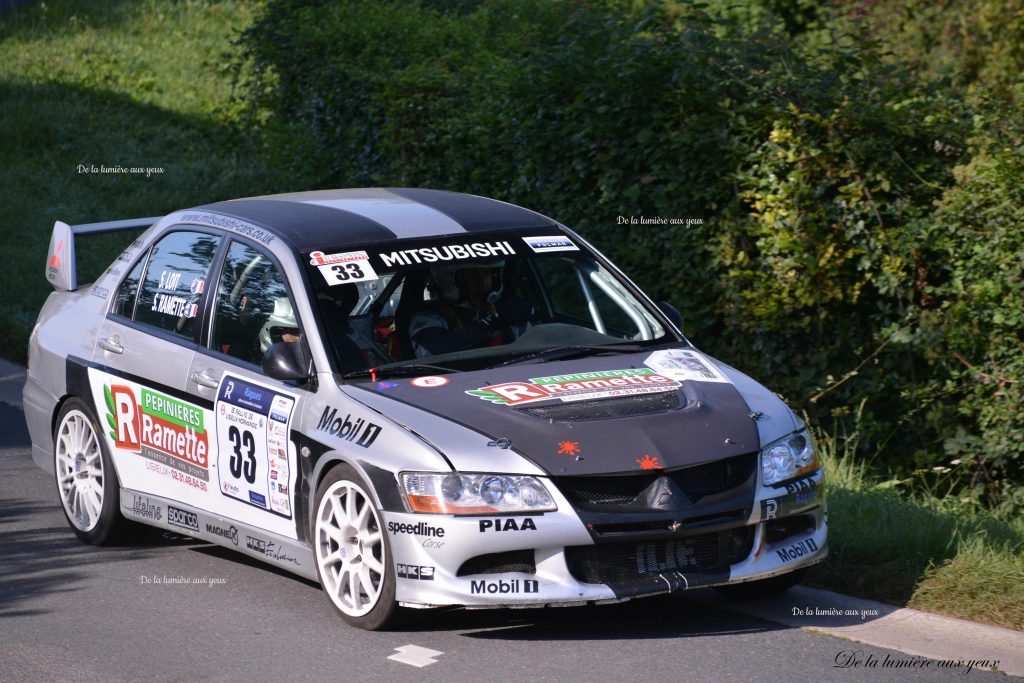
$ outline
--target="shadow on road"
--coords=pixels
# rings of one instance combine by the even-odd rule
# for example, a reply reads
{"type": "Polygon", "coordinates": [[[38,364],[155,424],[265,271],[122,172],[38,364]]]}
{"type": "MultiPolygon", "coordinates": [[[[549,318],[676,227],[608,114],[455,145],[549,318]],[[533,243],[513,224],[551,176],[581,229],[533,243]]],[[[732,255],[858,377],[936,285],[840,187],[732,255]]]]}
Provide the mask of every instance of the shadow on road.
{"type": "Polygon", "coordinates": [[[195,541],[155,529],[141,528],[129,546],[98,547],[81,542],[66,524],[46,525],[59,511],[59,504],[41,504],[22,499],[0,498],[0,574],[3,578],[0,588],[0,618],[46,613],[50,610],[25,608],[28,603],[39,604],[39,598],[51,594],[72,593],[83,587],[90,574],[85,567],[119,561],[143,559],[153,556],[156,550],[164,546],[189,544],[195,541]]]}

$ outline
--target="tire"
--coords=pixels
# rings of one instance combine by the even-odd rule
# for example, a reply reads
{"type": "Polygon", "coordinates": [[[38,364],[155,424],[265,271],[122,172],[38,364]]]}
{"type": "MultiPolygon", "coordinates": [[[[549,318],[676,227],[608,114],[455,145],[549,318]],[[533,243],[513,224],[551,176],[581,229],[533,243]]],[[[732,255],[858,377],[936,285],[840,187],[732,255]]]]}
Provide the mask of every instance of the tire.
{"type": "Polygon", "coordinates": [[[367,630],[378,630],[393,622],[397,609],[395,598],[396,579],[388,536],[367,485],[350,465],[340,464],[331,469],[323,479],[316,492],[313,541],[318,577],[325,592],[342,619],[353,626],[367,630]]]}
{"type": "Polygon", "coordinates": [[[807,568],[802,568],[785,574],[764,579],[730,585],[717,586],[714,588],[727,597],[738,598],[752,598],[770,596],[787,590],[801,582],[807,572],[807,568]]]}
{"type": "Polygon", "coordinates": [[[92,409],[82,399],[72,398],[64,403],[59,413],[54,434],[54,460],[56,485],[66,519],[78,538],[93,545],[114,545],[131,539],[137,528],[121,515],[119,506],[120,488],[99,424],[92,409]]]}

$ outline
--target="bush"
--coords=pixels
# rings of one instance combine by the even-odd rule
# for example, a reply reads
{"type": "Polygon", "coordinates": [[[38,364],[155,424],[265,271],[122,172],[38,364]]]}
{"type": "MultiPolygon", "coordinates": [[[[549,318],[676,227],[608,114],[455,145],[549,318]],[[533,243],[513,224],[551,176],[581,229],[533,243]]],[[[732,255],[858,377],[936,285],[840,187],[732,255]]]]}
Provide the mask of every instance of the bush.
{"type": "Polygon", "coordinates": [[[280,172],[307,186],[396,185],[432,186],[492,196],[538,209],[578,229],[625,268],[652,296],[672,300],[683,312],[686,328],[707,351],[748,370],[816,417],[847,418],[860,405],[863,453],[897,474],[959,458],[973,467],[973,490],[979,499],[1004,500],[1022,480],[1020,449],[1020,233],[1012,213],[1021,182],[1018,145],[999,152],[1009,135],[972,103],[879,46],[878,35],[841,35],[850,19],[797,1],[781,19],[768,11],[715,19],[689,7],[655,7],[622,2],[467,1],[446,12],[444,3],[272,0],[241,41],[253,74],[245,95],[268,157],[280,172]],[[691,221],[655,227],[632,222],[642,216],[691,221]]]}

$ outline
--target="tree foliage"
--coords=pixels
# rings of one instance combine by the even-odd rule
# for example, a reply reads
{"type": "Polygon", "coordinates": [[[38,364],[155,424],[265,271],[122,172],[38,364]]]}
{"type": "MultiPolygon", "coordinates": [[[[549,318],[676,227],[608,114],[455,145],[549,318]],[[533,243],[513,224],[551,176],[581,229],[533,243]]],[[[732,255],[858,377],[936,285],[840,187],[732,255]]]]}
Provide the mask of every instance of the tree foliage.
{"type": "Polygon", "coordinates": [[[1020,47],[1012,37],[1024,14],[1002,15],[1005,3],[942,4],[915,20],[921,2],[901,0],[890,10],[899,21],[885,23],[880,4],[773,2],[651,5],[622,1],[479,0],[456,3],[271,0],[241,41],[253,75],[244,92],[262,149],[291,186],[424,185],[488,195],[535,208],[578,228],[657,297],[674,301],[697,345],[750,372],[825,423],[859,417],[864,455],[897,472],[959,460],[970,468],[967,490],[989,504],[1024,507],[1024,395],[1021,193],[1023,116],[1012,106],[1019,84],[1020,47]],[[689,224],[639,225],[630,218],[692,219],[689,224]],[[995,47],[989,52],[967,39],[979,36],[995,47]]]}

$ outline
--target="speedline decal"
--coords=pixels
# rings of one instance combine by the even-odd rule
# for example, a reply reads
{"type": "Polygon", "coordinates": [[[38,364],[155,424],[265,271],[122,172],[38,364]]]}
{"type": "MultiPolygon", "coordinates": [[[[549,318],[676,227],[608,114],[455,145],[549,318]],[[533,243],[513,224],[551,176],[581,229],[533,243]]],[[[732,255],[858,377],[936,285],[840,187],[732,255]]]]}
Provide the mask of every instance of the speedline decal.
{"type": "Polygon", "coordinates": [[[464,392],[499,405],[519,405],[530,402],[554,399],[565,401],[574,401],[639,394],[664,392],[678,389],[682,385],[673,379],[657,373],[648,368],[630,369],[589,372],[533,378],[525,382],[512,382],[488,386],[464,392]]]}

